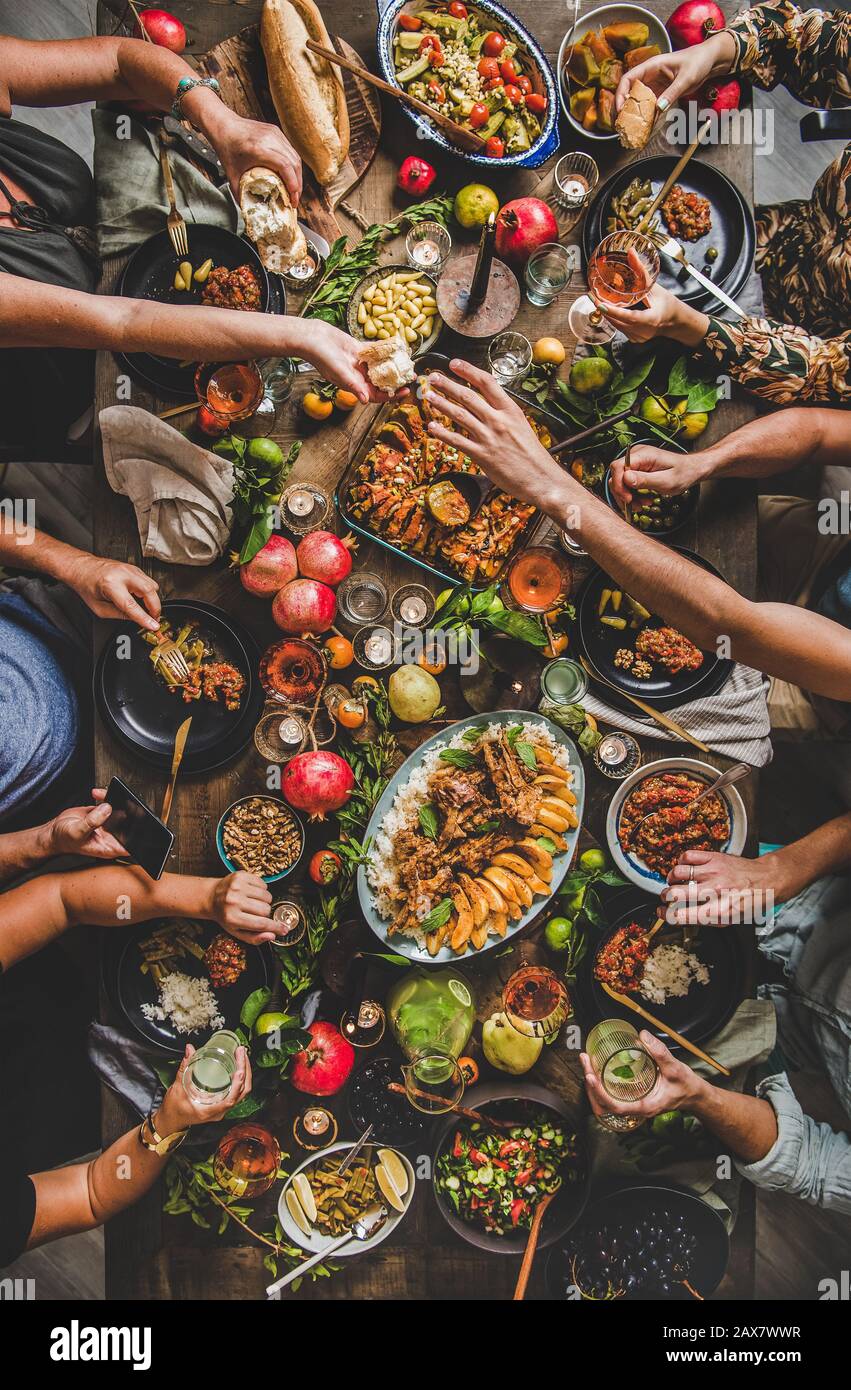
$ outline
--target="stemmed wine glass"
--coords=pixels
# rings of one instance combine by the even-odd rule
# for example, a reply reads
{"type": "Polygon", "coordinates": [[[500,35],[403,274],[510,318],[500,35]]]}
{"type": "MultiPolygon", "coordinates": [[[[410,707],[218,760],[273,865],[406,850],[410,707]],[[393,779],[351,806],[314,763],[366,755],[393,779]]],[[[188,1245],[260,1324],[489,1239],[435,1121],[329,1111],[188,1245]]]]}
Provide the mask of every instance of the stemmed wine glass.
{"type": "Polygon", "coordinates": [[[568,318],[569,326],[576,339],[585,344],[600,344],[610,341],[617,331],[606,319],[595,303],[594,298],[605,307],[622,308],[638,304],[656,282],[660,268],[659,252],[653,242],[640,232],[621,231],[605,236],[589,259],[587,276],[590,294],[581,296],[572,304],[568,318]]]}

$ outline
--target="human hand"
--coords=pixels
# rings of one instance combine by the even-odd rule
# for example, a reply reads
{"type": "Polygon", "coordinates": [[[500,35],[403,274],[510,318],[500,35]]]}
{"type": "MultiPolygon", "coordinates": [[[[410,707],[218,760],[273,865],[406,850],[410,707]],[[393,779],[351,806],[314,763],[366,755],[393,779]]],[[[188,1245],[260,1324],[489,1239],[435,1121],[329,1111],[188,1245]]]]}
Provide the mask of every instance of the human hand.
{"type": "Polygon", "coordinates": [[[151,632],[158,631],[161,608],[158,583],[134,564],[102,559],[92,555],[81,554],[63,577],[96,616],[106,618],[128,618],[151,632]]]}
{"type": "Polygon", "coordinates": [[[102,789],[93,789],[92,796],[95,804],[87,807],[67,808],[46,825],[49,856],[75,854],[105,860],[127,857],[127,850],[115,837],[103,828],[113,810],[105,800],[106,792],[102,789]]]}
{"type": "MultiPolygon", "coordinates": [[[[369,380],[366,366],[357,358],[362,345],[350,335],[321,320],[302,320],[296,322],[304,326],[305,342],[297,347],[296,352],[315,367],[324,378],[355,394],[362,403],[373,402],[387,402],[390,398],[386,392],[375,387],[369,380]]],[[[407,395],[407,390],[397,392],[397,398],[407,395]]]]}
{"type": "Polygon", "coordinates": [[[246,1048],[241,1046],[235,1050],[236,1068],[229,1091],[221,1100],[211,1104],[203,1104],[192,1099],[183,1083],[183,1077],[189,1061],[196,1051],[192,1044],[186,1044],[184,1055],[174,1080],[166,1093],[162,1103],[153,1120],[158,1134],[164,1138],[177,1131],[189,1128],[196,1124],[215,1122],[225,1117],[229,1111],[252,1090],[252,1071],[246,1048]]]}
{"type": "Polygon", "coordinates": [[[463,434],[434,420],[429,422],[428,432],[467,455],[483,469],[492,481],[518,499],[532,503],[545,511],[551,511],[574,485],[538,439],[519,406],[488,373],[462,360],[455,359],[450,364],[452,372],[476,389],[440,373],[431,374],[425,387],[429,407],[450,417],[463,434]]]}
{"type": "Polygon", "coordinates": [[[212,888],[209,909],[210,917],[232,936],[248,944],[257,945],[275,940],[277,936],[284,934],[283,929],[271,919],[272,896],[262,876],[240,870],[215,881],[212,888]]]}
{"type": "Polygon", "coordinates": [[[651,1093],[638,1102],[619,1102],[612,1099],[606,1092],[592,1067],[589,1056],[585,1053],[580,1054],[588,1098],[596,1116],[608,1114],[630,1116],[652,1117],[673,1109],[687,1109],[697,1098],[706,1084],[691,1068],[676,1059],[662,1042],[647,1030],[639,1032],[639,1041],[658,1066],[658,1079],[651,1093]]]}
{"type": "Polygon", "coordinates": [[[764,921],[773,904],[785,901],[795,890],[787,879],[782,852],[777,852],[751,859],[725,853],[691,850],[685,852],[668,875],[668,886],[662,892],[666,921],[672,925],[702,925],[725,926],[734,923],[752,923],[764,921]]]}
{"type": "Polygon", "coordinates": [[[704,339],[709,327],[709,319],[656,283],[643,295],[642,304],[647,307],[635,308],[615,307],[594,301],[609,322],[632,342],[645,343],[659,336],[669,337],[689,347],[696,347],[704,339]]]}
{"type": "Polygon", "coordinates": [[[293,207],[297,208],[302,194],[303,174],[301,159],[279,127],[261,121],[241,117],[224,106],[216,129],[215,148],[228,177],[235,199],[239,200],[239,182],[243,173],[257,165],[271,169],[280,177],[288,191],[293,207]]]}
{"type": "Polygon", "coordinates": [[[609,484],[615,500],[622,506],[629,505],[633,499],[633,489],[648,488],[660,494],[670,496],[680,494],[700,480],[704,473],[699,464],[700,455],[683,455],[652,446],[640,445],[631,449],[628,469],[625,458],[616,459],[611,466],[609,484]]]}
{"type": "Polygon", "coordinates": [[[657,55],[637,65],[625,72],[616,91],[616,108],[619,113],[634,81],[640,80],[656,94],[658,109],[663,112],[682,98],[696,91],[708,78],[731,72],[738,51],[732,36],[719,33],[698,44],[676,52],[657,55]]]}

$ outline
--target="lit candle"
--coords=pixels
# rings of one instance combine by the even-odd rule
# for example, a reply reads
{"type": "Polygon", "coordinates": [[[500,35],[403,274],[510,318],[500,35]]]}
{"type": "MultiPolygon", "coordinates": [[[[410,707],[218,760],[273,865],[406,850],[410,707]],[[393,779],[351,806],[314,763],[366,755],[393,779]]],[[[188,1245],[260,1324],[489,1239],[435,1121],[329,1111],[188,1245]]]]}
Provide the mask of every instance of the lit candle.
{"type": "Polygon", "coordinates": [[[287,511],[297,518],[303,518],[311,513],[315,505],[315,499],[308,489],[295,489],[288,494],[286,501],[287,511]]]}
{"type": "Polygon", "coordinates": [[[280,924],[285,934],[289,935],[301,925],[302,919],[300,910],[296,904],[288,901],[281,901],[273,905],[272,916],[275,921],[280,924]]]}
{"type": "Polygon", "coordinates": [[[278,731],[281,742],[289,747],[295,747],[300,746],[304,739],[304,726],[301,720],[294,716],[289,716],[281,721],[278,731]]]}
{"type": "Polygon", "coordinates": [[[425,620],[428,610],[427,602],[419,594],[411,594],[404,598],[400,605],[400,614],[404,622],[414,625],[421,623],[425,620]]]}
{"type": "Polygon", "coordinates": [[[609,777],[619,780],[629,776],[641,762],[641,753],[638,743],[631,734],[620,731],[612,731],[604,736],[594,750],[594,762],[600,772],[609,777]]]}
{"type": "Polygon", "coordinates": [[[363,644],[363,653],[367,661],[377,667],[387,666],[392,658],[393,645],[391,632],[386,628],[380,627],[373,630],[365,640],[363,644]]]}
{"type": "Polygon", "coordinates": [[[302,1120],[303,1126],[308,1133],[315,1137],[322,1135],[329,1129],[331,1122],[331,1114],[321,1106],[305,1110],[302,1120]]]}
{"type": "Polygon", "coordinates": [[[589,184],[578,175],[574,174],[562,184],[561,190],[565,203],[574,206],[581,206],[584,202],[589,190],[589,184]]]}
{"type": "Polygon", "coordinates": [[[430,239],[417,242],[413,249],[412,255],[416,263],[424,268],[433,267],[440,259],[440,250],[436,242],[430,239]]]}
{"type": "Polygon", "coordinates": [[[295,280],[307,280],[311,278],[315,272],[316,268],[316,262],[313,256],[309,254],[300,261],[289,267],[287,272],[288,276],[295,280]]]}

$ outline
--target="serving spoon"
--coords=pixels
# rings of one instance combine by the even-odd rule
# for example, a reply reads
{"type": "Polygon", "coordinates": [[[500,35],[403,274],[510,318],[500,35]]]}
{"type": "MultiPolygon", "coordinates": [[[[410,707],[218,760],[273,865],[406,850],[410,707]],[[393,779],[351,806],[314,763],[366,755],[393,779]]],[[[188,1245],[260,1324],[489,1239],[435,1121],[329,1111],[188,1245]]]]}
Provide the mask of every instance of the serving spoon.
{"type": "Polygon", "coordinates": [[[350,1229],[335,1239],[322,1250],[265,1288],[267,1297],[271,1297],[300,1277],[314,1266],[332,1255],[344,1245],[355,1239],[363,1242],[367,1241],[380,1230],[387,1220],[388,1211],[385,1205],[376,1203],[364,1211],[353,1223],[350,1229]]]}

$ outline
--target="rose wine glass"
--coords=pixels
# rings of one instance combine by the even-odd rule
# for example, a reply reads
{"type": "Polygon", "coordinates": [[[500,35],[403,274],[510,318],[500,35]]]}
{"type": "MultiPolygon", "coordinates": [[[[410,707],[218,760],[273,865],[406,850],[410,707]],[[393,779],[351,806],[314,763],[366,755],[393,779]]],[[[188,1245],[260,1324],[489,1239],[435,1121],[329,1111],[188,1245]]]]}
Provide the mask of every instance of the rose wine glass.
{"type": "Polygon", "coordinates": [[[656,282],[661,267],[658,249],[649,238],[635,231],[621,231],[606,236],[599,244],[589,259],[587,276],[590,294],[580,296],[572,305],[568,315],[569,326],[576,339],[585,344],[600,344],[610,341],[617,331],[604,317],[603,309],[631,307],[639,303],[656,282]],[[604,307],[598,308],[595,299],[604,307]]]}

